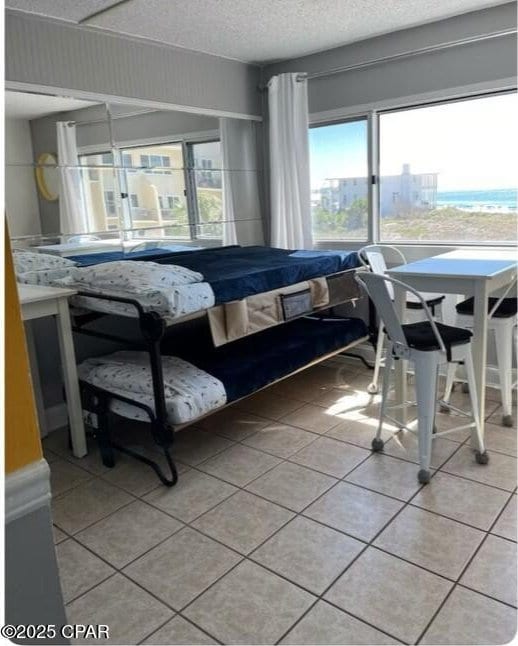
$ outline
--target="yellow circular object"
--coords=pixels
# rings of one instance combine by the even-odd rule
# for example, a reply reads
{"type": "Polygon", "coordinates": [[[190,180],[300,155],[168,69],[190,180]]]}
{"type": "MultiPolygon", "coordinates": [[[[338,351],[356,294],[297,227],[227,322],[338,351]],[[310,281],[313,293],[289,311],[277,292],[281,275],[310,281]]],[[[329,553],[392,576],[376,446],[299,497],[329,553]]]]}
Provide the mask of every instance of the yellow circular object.
{"type": "Polygon", "coordinates": [[[48,201],[56,201],[59,197],[59,179],[57,169],[57,160],[55,155],[51,153],[41,153],[37,160],[37,166],[35,172],[37,185],[40,193],[43,198],[48,201]]]}

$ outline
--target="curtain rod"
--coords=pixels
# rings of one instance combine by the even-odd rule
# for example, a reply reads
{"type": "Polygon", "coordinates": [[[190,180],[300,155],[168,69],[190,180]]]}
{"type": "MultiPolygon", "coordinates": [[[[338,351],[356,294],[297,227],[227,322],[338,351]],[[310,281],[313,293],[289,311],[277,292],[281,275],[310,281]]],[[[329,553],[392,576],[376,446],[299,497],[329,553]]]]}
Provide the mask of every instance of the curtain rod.
{"type": "MultiPolygon", "coordinates": [[[[484,41],[503,37],[517,33],[518,29],[514,27],[508,29],[446,42],[402,52],[395,54],[367,60],[362,62],[344,66],[329,69],[318,72],[309,73],[304,77],[310,80],[317,79],[360,69],[364,69],[370,67],[399,60],[402,60],[416,56],[446,50],[455,47],[462,46],[484,41]]],[[[268,84],[257,87],[260,91],[266,91],[268,84]]]]}

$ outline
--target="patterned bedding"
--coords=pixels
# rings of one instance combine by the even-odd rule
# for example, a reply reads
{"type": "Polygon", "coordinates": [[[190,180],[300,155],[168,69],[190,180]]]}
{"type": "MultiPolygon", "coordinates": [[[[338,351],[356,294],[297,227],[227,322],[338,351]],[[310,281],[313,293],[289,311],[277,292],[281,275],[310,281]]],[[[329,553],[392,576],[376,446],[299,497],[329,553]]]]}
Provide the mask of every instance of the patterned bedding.
{"type": "Polygon", "coordinates": [[[13,258],[14,266],[17,282],[25,284],[40,285],[49,285],[56,281],[67,277],[76,264],[74,261],[54,255],[41,253],[36,253],[24,250],[15,250],[13,252],[13,258]]]}
{"type": "MultiPolygon", "coordinates": [[[[358,264],[357,253],[348,251],[298,251],[261,247],[241,247],[236,245],[181,253],[152,249],[149,256],[138,260],[120,260],[77,267],[69,260],[65,260],[66,266],[28,273],[26,282],[74,287],[81,291],[136,300],[145,310],[156,311],[169,323],[209,311],[209,321],[215,345],[221,345],[294,318],[286,313],[296,300],[300,300],[300,315],[355,298],[348,289],[331,289],[330,277],[345,273],[358,264]],[[287,297],[294,292],[301,294],[288,302],[287,297]]],[[[136,308],[129,304],[83,296],[71,298],[71,304],[78,308],[134,317],[139,316],[136,308]]],[[[31,254],[38,263],[42,254],[31,254]]],[[[51,256],[55,263],[63,260],[51,256]]]]}
{"type": "MultiPolygon", "coordinates": [[[[206,310],[214,305],[214,296],[210,285],[203,280],[203,275],[179,265],[159,265],[153,262],[135,261],[116,261],[89,267],[71,269],[67,277],[54,283],[60,285],[72,286],[80,290],[137,300],[145,310],[152,310],[166,317],[173,318],[181,317],[196,312],[206,310]]],[[[131,305],[81,296],[72,298],[72,304],[79,307],[128,316],[137,316],[137,310],[131,305]]]]}
{"type": "MultiPolygon", "coordinates": [[[[224,386],[220,380],[180,358],[169,356],[162,359],[167,416],[171,425],[189,422],[225,404],[227,400],[224,386]]],[[[147,405],[154,410],[154,403],[152,381],[148,354],[143,352],[121,351],[107,356],[88,359],[78,366],[78,377],[84,381],[147,405]]],[[[142,409],[114,399],[111,402],[111,411],[128,418],[143,421],[149,421],[148,417],[142,409]]]]}

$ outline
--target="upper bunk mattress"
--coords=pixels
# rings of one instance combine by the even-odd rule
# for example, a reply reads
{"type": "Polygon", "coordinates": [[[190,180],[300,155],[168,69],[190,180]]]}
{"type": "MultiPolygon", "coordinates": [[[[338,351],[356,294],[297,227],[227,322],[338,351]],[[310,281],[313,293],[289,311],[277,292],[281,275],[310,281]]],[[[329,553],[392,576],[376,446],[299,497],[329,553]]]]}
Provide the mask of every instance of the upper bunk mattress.
{"type": "Polygon", "coordinates": [[[180,265],[202,274],[213,290],[216,304],[240,300],[249,296],[266,292],[312,279],[359,267],[357,251],[323,251],[289,250],[259,246],[250,246],[246,247],[232,246],[194,251],[187,254],[174,254],[154,259],[158,264],[173,264],[180,265]]]}
{"type": "MultiPolygon", "coordinates": [[[[73,304],[79,307],[128,316],[136,316],[136,309],[131,305],[109,300],[92,299],[94,293],[116,297],[136,300],[147,309],[153,309],[171,323],[176,319],[201,313],[215,306],[239,302],[268,293],[274,300],[271,307],[278,308],[279,297],[276,291],[294,285],[307,290],[309,281],[316,281],[359,266],[357,253],[353,251],[297,251],[263,247],[244,247],[234,246],[187,252],[150,255],[131,262],[127,254],[124,261],[115,261],[80,267],[71,272],[69,278],[57,282],[69,285],[90,293],[92,297],[74,297],[73,304]],[[189,271],[199,278],[186,285],[177,286],[175,282],[159,280],[156,284],[146,278],[147,268],[155,267],[157,275],[161,275],[158,269],[162,267],[162,273],[189,271]],[[127,275],[132,275],[132,290],[128,289],[127,275]],[[105,280],[105,275],[111,275],[110,281],[105,280]]],[[[319,298],[314,308],[325,306],[327,302],[319,298]]],[[[225,333],[223,342],[230,340],[233,335],[225,333]]],[[[347,300],[348,296],[345,291],[343,300],[347,300]]]]}

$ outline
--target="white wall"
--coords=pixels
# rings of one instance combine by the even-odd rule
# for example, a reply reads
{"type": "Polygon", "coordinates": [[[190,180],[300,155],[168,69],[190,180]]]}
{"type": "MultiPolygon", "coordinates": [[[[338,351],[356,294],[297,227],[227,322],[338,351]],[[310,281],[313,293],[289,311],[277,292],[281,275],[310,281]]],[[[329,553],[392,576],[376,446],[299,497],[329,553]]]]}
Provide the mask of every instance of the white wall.
{"type": "Polygon", "coordinates": [[[30,129],[28,120],[7,118],[5,122],[5,158],[6,162],[5,183],[5,201],[8,223],[11,236],[18,236],[41,233],[37,194],[33,166],[33,154],[30,129]],[[9,164],[26,164],[26,166],[13,166],[9,164]]]}

